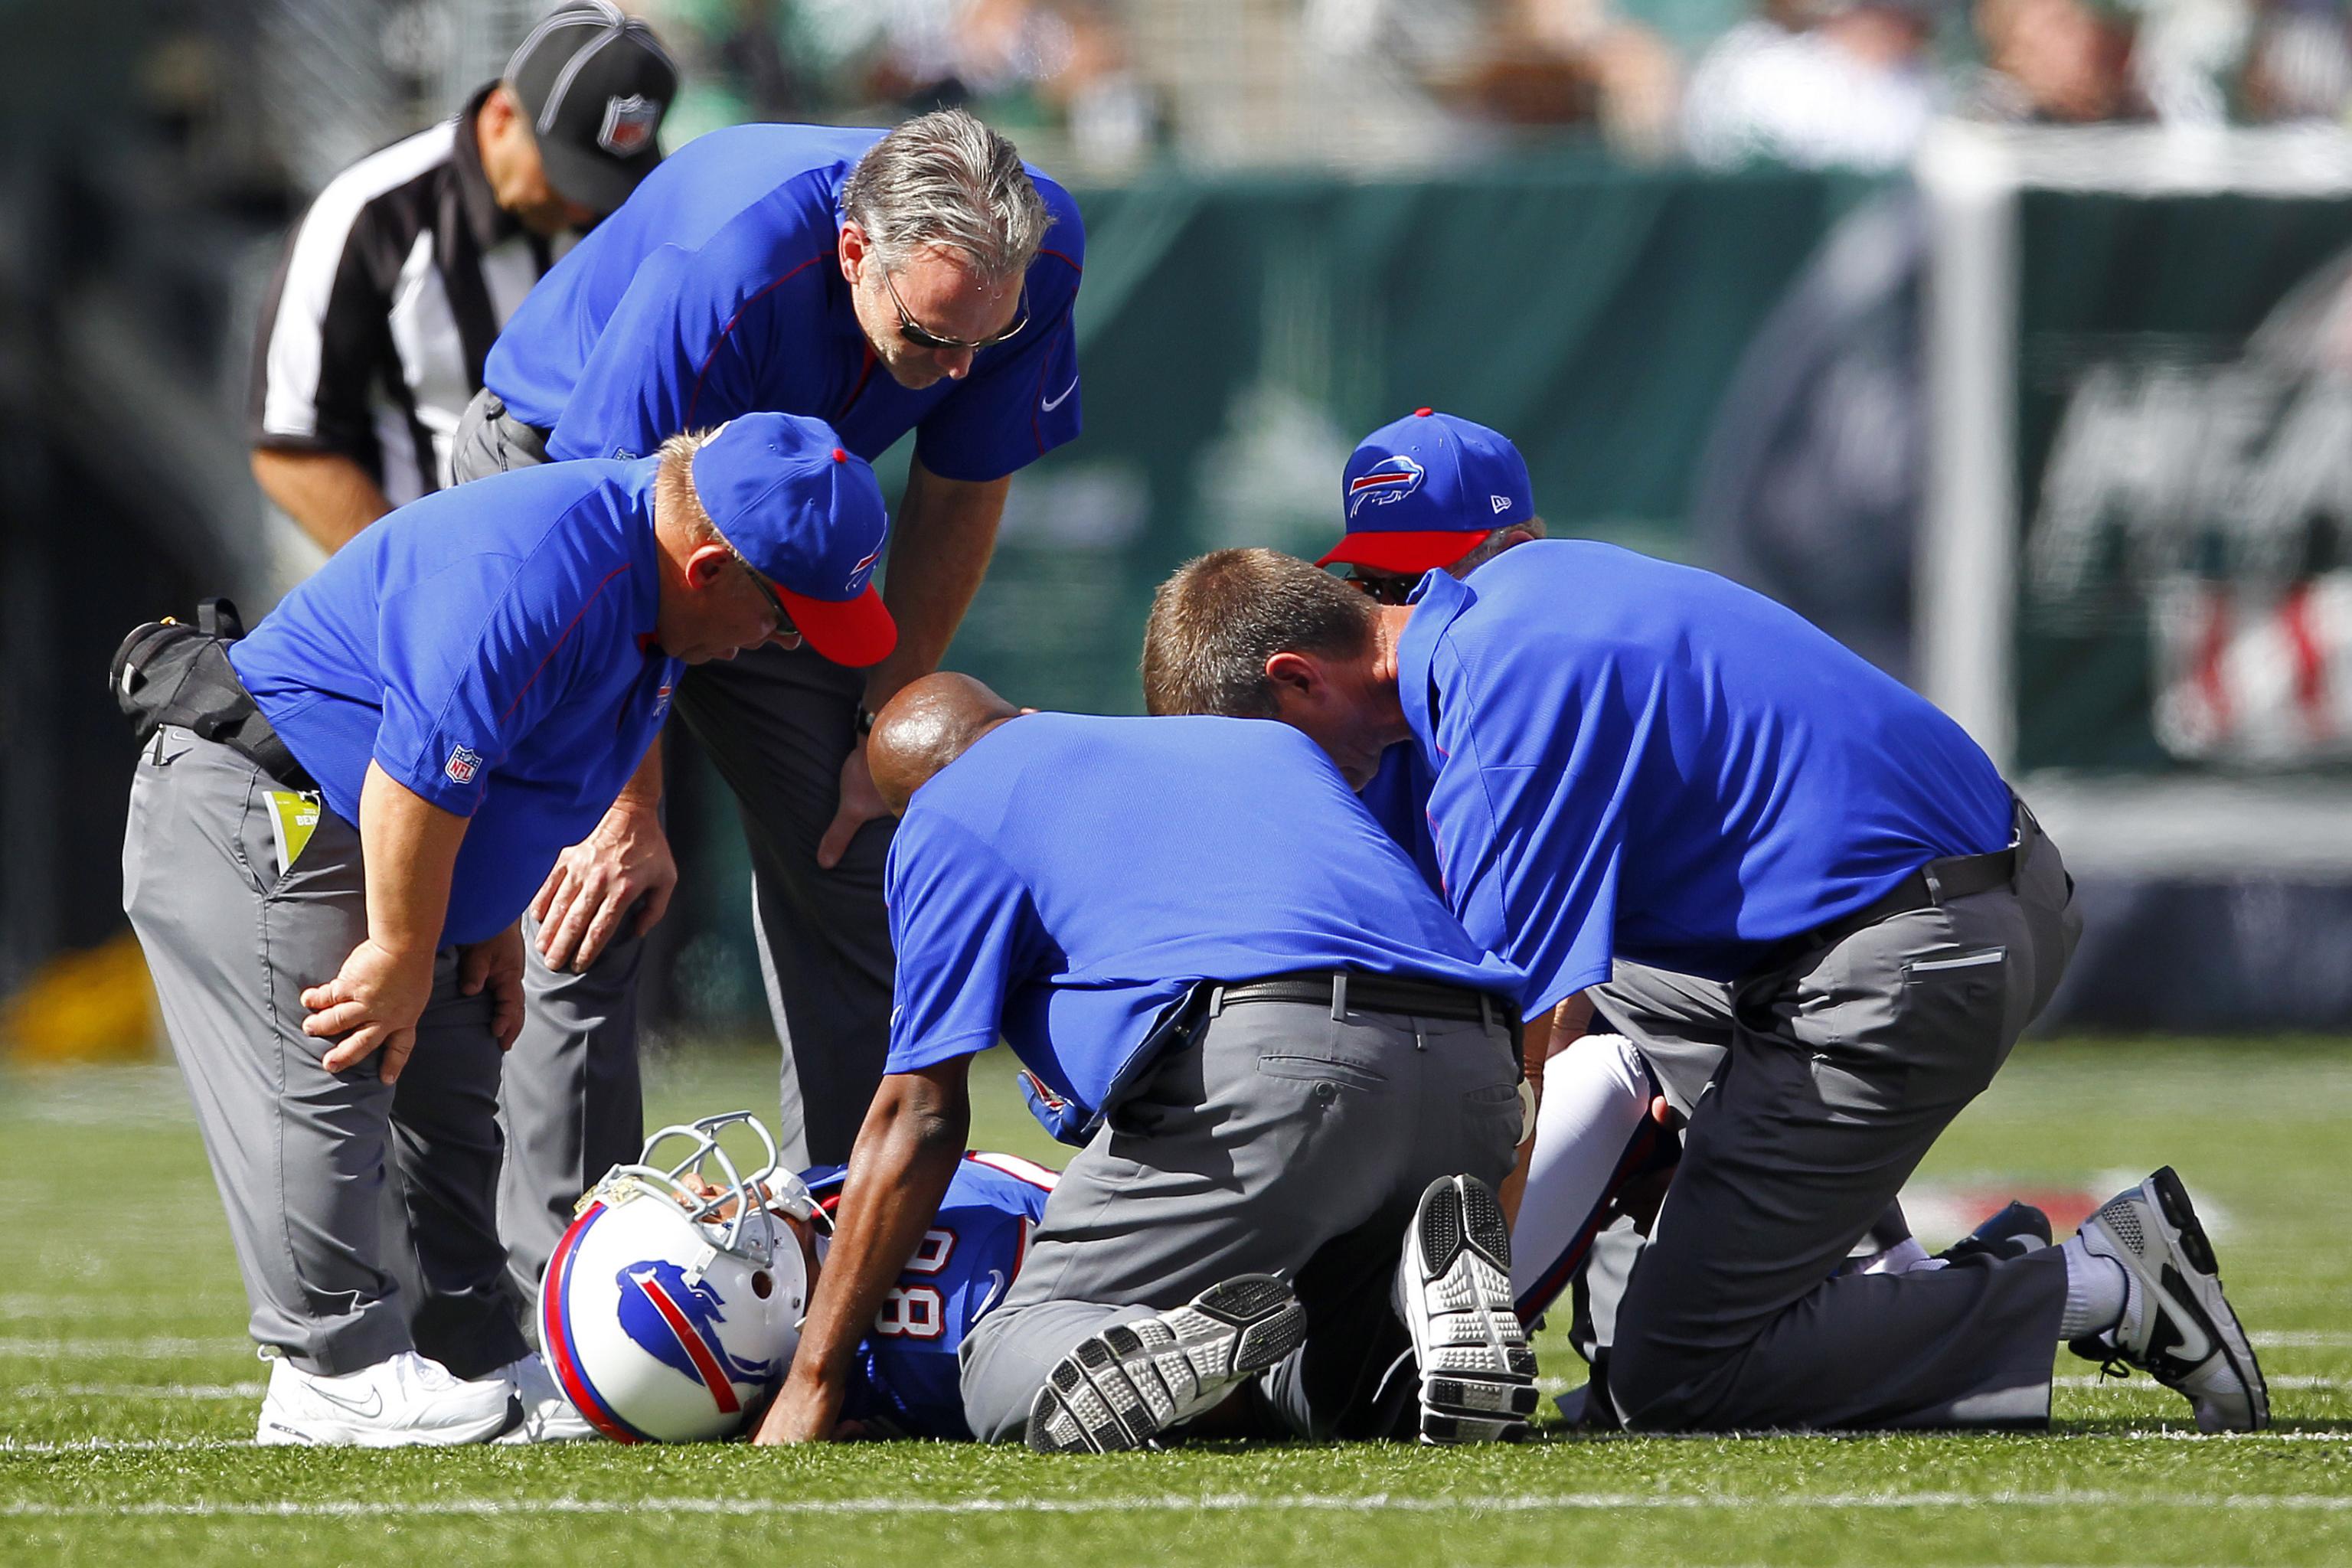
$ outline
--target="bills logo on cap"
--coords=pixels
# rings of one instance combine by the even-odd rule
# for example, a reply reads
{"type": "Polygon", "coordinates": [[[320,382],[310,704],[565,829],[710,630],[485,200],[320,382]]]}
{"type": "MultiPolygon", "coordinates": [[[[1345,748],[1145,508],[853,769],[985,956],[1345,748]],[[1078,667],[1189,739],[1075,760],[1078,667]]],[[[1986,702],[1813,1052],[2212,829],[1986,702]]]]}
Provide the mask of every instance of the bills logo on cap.
{"type": "Polygon", "coordinates": [[[1351,521],[1363,504],[1388,505],[1419,489],[1424,477],[1424,468],[1411,458],[1401,454],[1381,460],[1349,484],[1348,516],[1351,521]]]}
{"type": "Polygon", "coordinates": [[[460,744],[453,749],[445,765],[444,773],[452,782],[462,785],[473,782],[482,760],[480,753],[460,744]]]}
{"type": "Polygon", "coordinates": [[[598,145],[617,157],[629,158],[643,151],[652,139],[662,111],[662,105],[638,94],[609,98],[598,137],[598,145]]]}
{"type": "Polygon", "coordinates": [[[875,549],[867,553],[855,563],[845,585],[845,591],[851,594],[861,592],[882,552],[883,546],[878,542],[875,549]]]}

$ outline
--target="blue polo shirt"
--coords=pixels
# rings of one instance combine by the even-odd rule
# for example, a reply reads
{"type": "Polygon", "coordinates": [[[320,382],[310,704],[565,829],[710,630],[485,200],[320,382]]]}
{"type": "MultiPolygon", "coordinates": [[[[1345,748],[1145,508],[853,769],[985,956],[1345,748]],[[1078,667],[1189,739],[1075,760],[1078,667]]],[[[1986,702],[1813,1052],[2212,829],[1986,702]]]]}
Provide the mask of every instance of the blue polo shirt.
{"type": "Polygon", "coordinates": [[[1446,900],[1472,935],[1526,971],[1529,1016],[1609,976],[1612,955],[1717,981],[1738,978],[1775,943],[1866,906],[1929,858],[1996,850],[2011,841],[2011,797],[1993,763],[1951,719],[1788,609],[1722,577],[1599,543],[1560,541],[1524,543],[1481,567],[1465,583],[1429,573],[1399,644],[1398,686],[1427,791],[1424,822],[1446,900]]]}
{"type": "Polygon", "coordinates": [[[660,603],[651,494],[657,460],[554,464],[495,477],[419,499],[363,531],[232,648],[229,657],[254,699],[340,816],[356,825],[362,784],[370,762],[429,803],[471,820],[456,864],[444,944],[484,941],[517,920],[563,848],[588,837],[656,736],[682,666],[652,645],[660,603]]]}
{"type": "Polygon", "coordinates": [[[1343,969],[1423,979],[1513,997],[1523,977],[1472,942],[1312,741],[1287,726],[1259,721],[1029,714],[996,729],[915,794],[891,847],[885,885],[898,964],[887,1071],[905,1072],[988,1048],[1001,1034],[1047,1090],[1092,1116],[1103,1110],[1165,1010],[1202,981],[1239,982],[1295,971],[1343,969]]]}
{"type": "Polygon", "coordinates": [[[980,353],[966,378],[909,392],[882,369],[856,322],[836,258],[840,191],[858,157],[884,133],[876,130],[754,123],[709,132],[668,157],[532,289],[490,351],[484,379],[517,418],[551,431],[551,458],[647,455],[666,437],[761,409],[825,418],[850,450],[871,461],[911,428],[923,466],[947,479],[988,481],[1015,470],[1080,433],[1080,404],[1072,310],[1084,258],[1084,226],[1069,194],[1034,169],[1029,174],[1054,220],[1026,279],[1028,324],[1009,342],[980,353]]]}

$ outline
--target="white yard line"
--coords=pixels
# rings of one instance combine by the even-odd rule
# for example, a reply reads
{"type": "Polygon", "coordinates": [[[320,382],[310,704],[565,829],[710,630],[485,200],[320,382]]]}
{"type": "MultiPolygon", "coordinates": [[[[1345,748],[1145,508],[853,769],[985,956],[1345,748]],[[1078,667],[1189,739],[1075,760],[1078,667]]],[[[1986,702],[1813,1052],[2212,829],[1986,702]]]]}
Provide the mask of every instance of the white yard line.
{"type": "Polygon", "coordinates": [[[1070,1515],[1275,1511],[1506,1514],[1512,1513],[1790,1510],[2038,1509],[2111,1508],[2322,1512],[2352,1511],[2352,1496],[2335,1494],[2207,1494],[2061,1491],[1976,1493],[1946,1491],[1752,1495],[1623,1493],[1507,1494],[1441,1497],[1311,1493],[1166,1495],[1086,1498],[856,1499],[655,1498],[432,1499],[403,1501],[319,1500],[144,1502],[119,1504],[18,1502],[0,1505],[0,1518],[203,1517],[378,1518],[420,1516],[479,1517],[650,1513],[717,1516],[1070,1515]]]}
{"type": "Polygon", "coordinates": [[[0,1337],[0,1357],[39,1359],[74,1358],[163,1359],[203,1355],[252,1355],[251,1342],[241,1339],[149,1336],[142,1337],[47,1338],[0,1337]]]}
{"type": "Polygon", "coordinates": [[[64,1398],[233,1400],[261,1397],[266,1392],[266,1384],[257,1381],[219,1384],[100,1384],[77,1383],[21,1384],[9,1391],[11,1396],[21,1399],[64,1398]]]}

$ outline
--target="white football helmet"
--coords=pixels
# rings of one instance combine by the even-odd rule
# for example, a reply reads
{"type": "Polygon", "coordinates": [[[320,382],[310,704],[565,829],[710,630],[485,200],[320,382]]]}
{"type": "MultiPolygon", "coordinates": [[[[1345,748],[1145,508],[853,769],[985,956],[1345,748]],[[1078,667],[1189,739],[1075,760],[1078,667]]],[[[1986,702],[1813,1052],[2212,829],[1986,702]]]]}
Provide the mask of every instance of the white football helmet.
{"type": "Polygon", "coordinates": [[[809,1289],[802,1247],[779,1215],[810,1218],[815,1208],[799,1177],[777,1171],[776,1147],[755,1112],[737,1111],[664,1128],[648,1139],[638,1163],[614,1167],[582,1200],[541,1281],[541,1354],[562,1389],[588,1421],[616,1442],[686,1441],[729,1436],[781,1380],[796,1346],[809,1289]],[[718,1142],[720,1132],[739,1122],[755,1131],[766,1162],[747,1177],[718,1142]],[[688,1141],[685,1158],[664,1165],[655,1152],[672,1140],[688,1141]],[[706,1197],[682,1181],[689,1173],[718,1189],[706,1197]]]}

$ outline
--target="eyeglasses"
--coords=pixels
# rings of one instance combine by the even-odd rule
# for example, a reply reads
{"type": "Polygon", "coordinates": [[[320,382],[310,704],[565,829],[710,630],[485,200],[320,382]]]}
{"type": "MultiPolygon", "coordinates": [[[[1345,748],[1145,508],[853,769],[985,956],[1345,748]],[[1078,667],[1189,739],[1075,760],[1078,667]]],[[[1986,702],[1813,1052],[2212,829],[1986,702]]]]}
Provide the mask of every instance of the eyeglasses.
{"type": "Polygon", "coordinates": [[[771,636],[801,635],[778,595],[768,582],[730,543],[728,548],[770,607],[776,620],[776,626],[771,636]]]}
{"type": "Polygon", "coordinates": [[[1350,565],[1342,579],[1377,603],[1391,605],[1403,605],[1410,603],[1412,595],[1419,584],[1419,577],[1375,571],[1368,573],[1362,568],[1350,565]]]}
{"type": "Polygon", "coordinates": [[[975,353],[1013,338],[1025,327],[1029,313],[1024,285],[1019,299],[1016,318],[1006,329],[987,338],[975,341],[964,341],[936,334],[915,320],[898,295],[887,269],[877,268],[899,318],[900,335],[915,346],[935,351],[975,353]]]}

